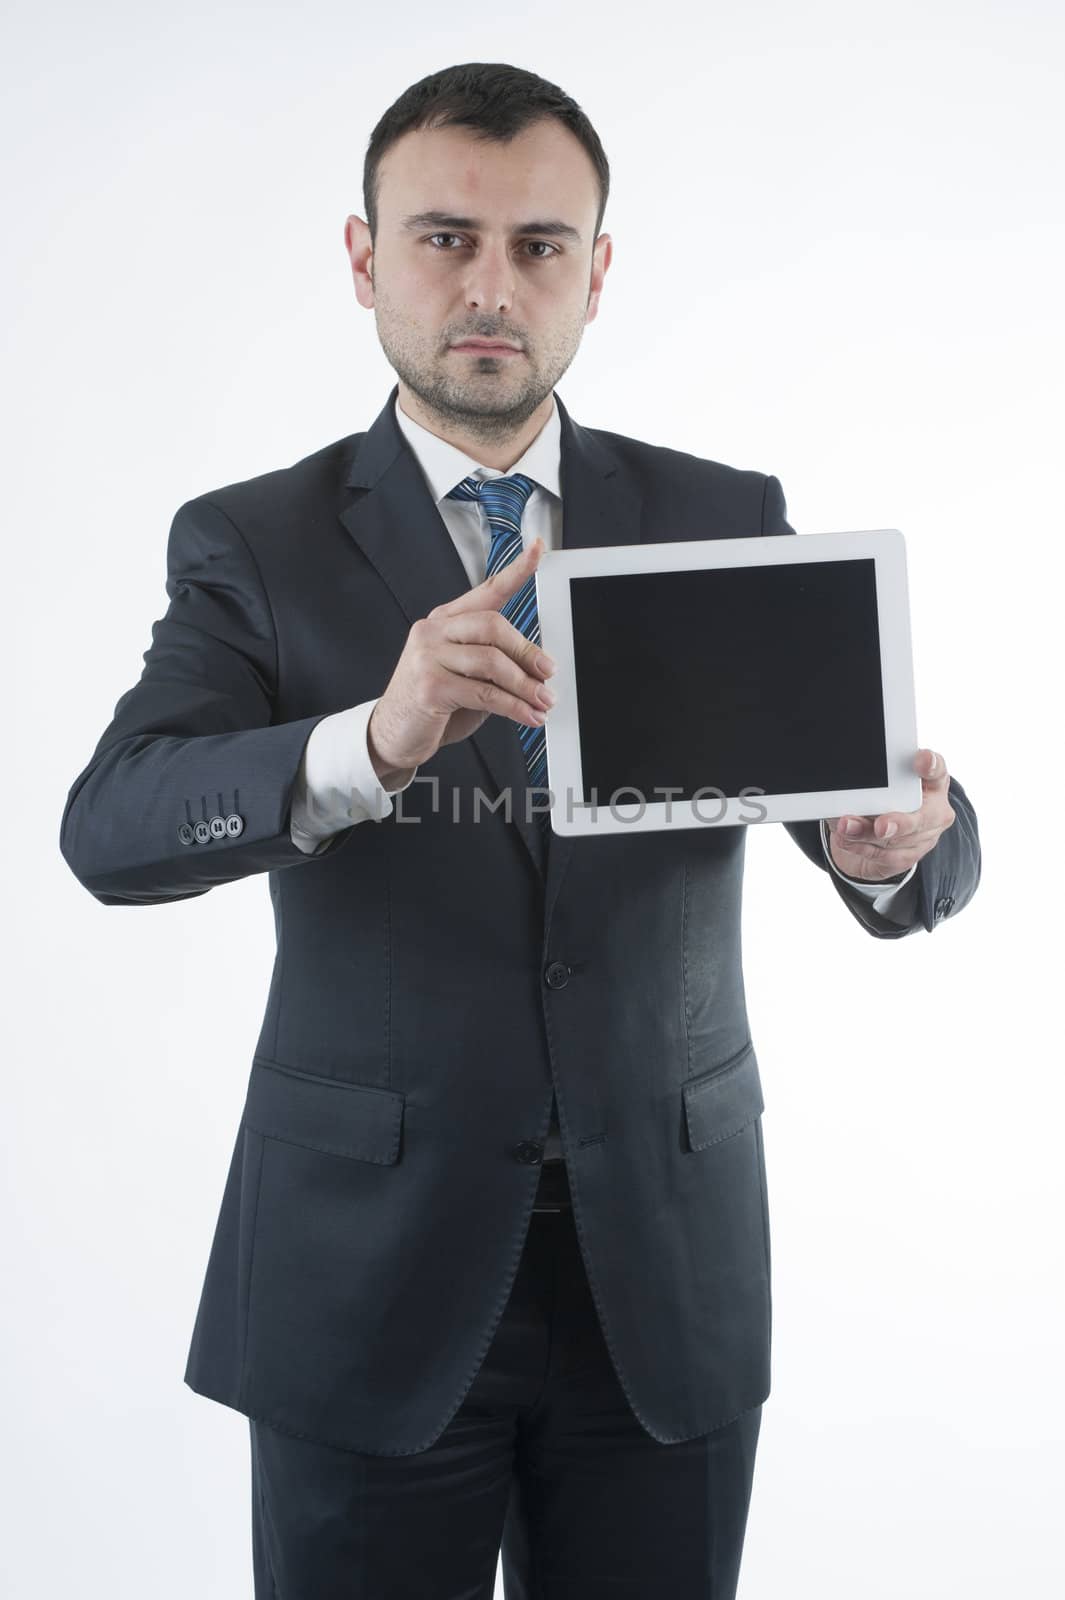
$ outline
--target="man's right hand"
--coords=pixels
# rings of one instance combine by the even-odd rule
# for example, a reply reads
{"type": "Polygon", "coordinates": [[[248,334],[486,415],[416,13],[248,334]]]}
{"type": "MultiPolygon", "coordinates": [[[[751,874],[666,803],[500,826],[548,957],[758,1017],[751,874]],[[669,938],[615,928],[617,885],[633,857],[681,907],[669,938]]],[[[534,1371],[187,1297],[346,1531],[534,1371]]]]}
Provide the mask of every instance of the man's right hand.
{"type": "Polygon", "coordinates": [[[500,614],[500,609],[537,568],[544,546],[538,536],[523,553],[476,587],[439,606],[413,624],[396,667],[368,722],[368,747],[378,777],[386,787],[394,787],[443,746],[467,737],[478,729],[493,711],[532,726],[541,726],[555,697],[543,681],[555,671],[555,663],[500,614]]]}

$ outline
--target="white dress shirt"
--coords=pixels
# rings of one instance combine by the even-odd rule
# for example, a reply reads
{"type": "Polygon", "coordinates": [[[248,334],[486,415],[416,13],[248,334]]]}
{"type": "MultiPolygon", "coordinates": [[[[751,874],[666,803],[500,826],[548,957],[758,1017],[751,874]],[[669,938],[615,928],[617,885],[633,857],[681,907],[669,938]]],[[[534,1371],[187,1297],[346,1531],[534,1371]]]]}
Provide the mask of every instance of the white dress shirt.
{"type": "MultiPolygon", "coordinates": [[[[467,476],[494,478],[520,472],[535,481],[522,518],[523,549],[539,534],[548,550],[561,548],[562,523],[560,418],[557,406],[521,458],[506,473],[483,465],[408,417],[396,397],[395,417],[421,468],[429,490],[469,578],[471,588],[483,583],[492,536],[487,518],[479,502],[447,499],[448,492],[467,476]]],[[[413,783],[417,768],[395,789],[382,788],[369,755],[367,729],[376,698],[323,718],[313,729],[304,751],[293,792],[290,825],[291,839],[303,853],[314,854],[335,832],[366,820],[381,820],[393,811],[392,797],[413,783]]],[[[904,924],[912,920],[915,865],[899,883],[883,886],[863,882],[840,872],[831,856],[825,820],[821,822],[822,843],[830,869],[869,899],[877,913],[904,924]]]]}

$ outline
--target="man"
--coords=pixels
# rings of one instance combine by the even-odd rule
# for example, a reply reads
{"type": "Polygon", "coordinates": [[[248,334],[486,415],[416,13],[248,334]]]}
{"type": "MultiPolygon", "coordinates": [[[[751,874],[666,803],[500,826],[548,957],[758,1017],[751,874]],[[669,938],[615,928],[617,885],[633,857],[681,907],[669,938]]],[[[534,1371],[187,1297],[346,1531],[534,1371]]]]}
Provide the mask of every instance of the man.
{"type": "MultiPolygon", "coordinates": [[[[363,174],[367,219],[348,217],[345,236],[356,288],[399,380],[374,425],[282,470],[188,500],[170,529],[167,615],[155,625],[140,682],[126,694],[66,803],[60,845],[77,878],[105,905],[164,903],[268,871],[279,946],[185,1373],[190,1386],[251,1418],[255,1594],[293,1599],[490,1595],[501,1543],[508,1600],[552,1594],[731,1597],[736,1589],[762,1405],[769,1390],[770,1266],[759,1074],[744,1003],[739,940],[744,827],[566,839],[543,826],[543,735],[552,663],[540,649],[532,576],[542,548],[790,532],[778,480],[574,424],[555,389],[597,308],[613,245],[599,230],[609,182],[605,155],[581,109],[552,84],[511,66],[466,64],[417,83],[379,121],[363,174]]],[[[917,813],[784,825],[866,931],[881,939],[932,929],[972,898],[981,865],[974,812],[938,753],[917,752],[925,800],[917,813]]]]}

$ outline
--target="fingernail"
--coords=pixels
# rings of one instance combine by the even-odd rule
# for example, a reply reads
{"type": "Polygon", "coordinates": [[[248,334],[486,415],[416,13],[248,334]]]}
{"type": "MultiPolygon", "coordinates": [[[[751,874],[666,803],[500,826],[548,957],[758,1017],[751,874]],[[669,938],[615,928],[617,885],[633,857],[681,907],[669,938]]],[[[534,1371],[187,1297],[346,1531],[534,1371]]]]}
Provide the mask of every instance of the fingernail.
{"type": "Polygon", "coordinates": [[[557,699],[555,692],[545,685],[538,685],[537,690],[538,696],[543,703],[548,706],[552,706],[556,703],[557,699]]]}
{"type": "Polygon", "coordinates": [[[885,827],[883,835],[884,838],[891,838],[898,831],[897,826],[894,822],[889,822],[885,827]]]}
{"type": "Polygon", "coordinates": [[[858,829],[858,822],[854,819],[848,819],[841,824],[843,833],[847,836],[853,835],[858,829]]]}
{"type": "Polygon", "coordinates": [[[541,654],[536,657],[536,665],[538,670],[548,674],[553,673],[556,669],[556,664],[553,659],[545,655],[541,654]]]}

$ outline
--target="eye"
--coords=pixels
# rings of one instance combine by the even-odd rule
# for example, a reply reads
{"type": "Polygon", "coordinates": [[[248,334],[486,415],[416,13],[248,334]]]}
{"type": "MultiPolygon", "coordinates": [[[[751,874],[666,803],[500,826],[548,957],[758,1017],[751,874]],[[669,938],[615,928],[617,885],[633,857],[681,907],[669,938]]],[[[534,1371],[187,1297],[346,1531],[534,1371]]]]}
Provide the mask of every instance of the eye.
{"type": "MultiPolygon", "coordinates": [[[[547,260],[553,255],[560,253],[556,247],[543,240],[528,240],[527,244],[543,246],[549,254],[542,256],[538,255],[533,257],[534,260],[547,260]]],[[[459,235],[451,233],[438,233],[428,237],[428,241],[440,253],[453,253],[446,247],[441,248],[432,243],[438,239],[461,239],[459,235]]]]}

